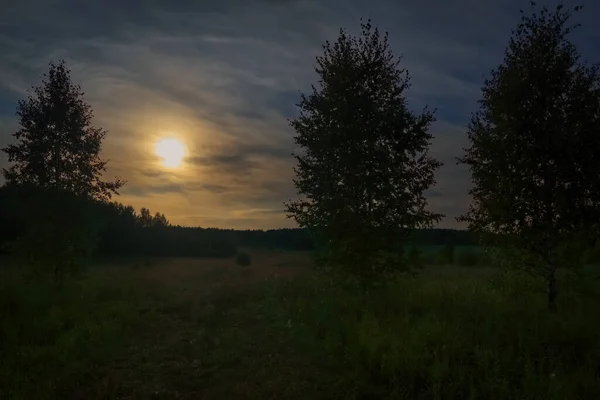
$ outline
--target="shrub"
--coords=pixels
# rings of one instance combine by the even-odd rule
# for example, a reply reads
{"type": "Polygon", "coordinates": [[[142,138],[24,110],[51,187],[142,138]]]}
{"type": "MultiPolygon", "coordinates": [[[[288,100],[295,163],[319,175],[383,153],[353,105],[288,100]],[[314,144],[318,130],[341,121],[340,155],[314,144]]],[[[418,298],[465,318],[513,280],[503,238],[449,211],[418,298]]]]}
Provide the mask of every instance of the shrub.
{"type": "Polygon", "coordinates": [[[240,266],[247,266],[251,265],[251,258],[249,254],[245,252],[238,252],[236,256],[236,263],[240,266]]]}

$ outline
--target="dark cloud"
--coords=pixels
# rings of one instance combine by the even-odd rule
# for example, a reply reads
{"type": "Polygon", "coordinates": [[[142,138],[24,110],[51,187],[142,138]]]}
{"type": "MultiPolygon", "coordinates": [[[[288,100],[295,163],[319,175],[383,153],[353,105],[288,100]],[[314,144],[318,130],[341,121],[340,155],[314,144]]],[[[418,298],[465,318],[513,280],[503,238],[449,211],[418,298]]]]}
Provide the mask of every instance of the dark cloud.
{"type": "MultiPolygon", "coordinates": [[[[335,40],[340,27],[358,33],[360,17],[371,17],[375,24],[388,33],[394,53],[403,55],[402,66],[409,70],[413,86],[407,94],[410,108],[418,112],[426,105],[437,110],[437,121],[432,128],[435,136],[431,153],[446,164],[435,174],[439,184],[428,192],[431,208],[448,215],[441,226],[458,226],[453,217],[468,209],[469,172],[454,162],[466,144],[465,127],[471,112],[476,108],[484,76],[501,61],[511,30],[518,21],[518,9],[529,4],[520,0],[418,0],[349,0],[240,0],[196,1],[137,0],[121,1],[32,0],[5,2],[0,17],[0,146],[8,144],[16,127],[15,106],[31,85],[38,83],[50,59],[65,58],[95,111],[95,123],[110,131],[103,150],[111,161],[108,174],[121,176],[129,182],[120,200],[164,212],[171,221],[185,225],[224,226],[240,228],[294,226],[281,212],[283,202],[295,195],[292,179],[293,133],[286,119],[297,115],[298,90],[308,91],[317,78],[312,67],[325,39],[335,40]],[[184,168],[170,170],[160,165],[152,147],[157,138],[175,135],[190,146],[184,168]]],[[[600,5],[590,3],[577,19],[585,25],[573,37],[587,59],[598,62],[600,33],[595,27],[600,5]]],[[[6,157],[0,153],[0,167],[6,165],[6,157]]]]}

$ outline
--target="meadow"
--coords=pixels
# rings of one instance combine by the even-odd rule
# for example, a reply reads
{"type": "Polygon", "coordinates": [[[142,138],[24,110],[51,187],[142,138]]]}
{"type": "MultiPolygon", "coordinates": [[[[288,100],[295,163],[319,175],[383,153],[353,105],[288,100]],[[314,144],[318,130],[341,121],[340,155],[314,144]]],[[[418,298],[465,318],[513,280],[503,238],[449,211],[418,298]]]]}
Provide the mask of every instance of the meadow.
{"type": "Polygon", "coordinates": [[[159,258],[98,260],[80,277],[59,288],[24,274],[12,265],[0,267],[0,358],[0,398],[5,399],[503,399],[600,399],[600,283],[591,267],[580,277],[564,274],[560,279],[559,313],[547,312],[543,282],[526,275],[479,265],[427,265],[415,276],[398,276],[365,295],[351,285],[334,282],[312,270],[310,252],[253,252],[251,265],[242,267],[232,259],[159,258]]]}

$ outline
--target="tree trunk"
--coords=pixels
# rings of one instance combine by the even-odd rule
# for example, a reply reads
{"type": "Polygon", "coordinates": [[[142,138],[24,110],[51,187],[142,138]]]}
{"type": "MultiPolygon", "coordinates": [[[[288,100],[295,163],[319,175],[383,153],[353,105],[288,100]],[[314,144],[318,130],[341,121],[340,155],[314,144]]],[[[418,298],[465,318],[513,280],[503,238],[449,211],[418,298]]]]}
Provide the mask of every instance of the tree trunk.
{"type": "Polygon", "coordinates": [[[548,310],[554,313],[557,312],[557,306],[556,302],[557,294],[556,269],[555,265],[548,265],[546,281],[547,281],[548,305],[548,310]]]}

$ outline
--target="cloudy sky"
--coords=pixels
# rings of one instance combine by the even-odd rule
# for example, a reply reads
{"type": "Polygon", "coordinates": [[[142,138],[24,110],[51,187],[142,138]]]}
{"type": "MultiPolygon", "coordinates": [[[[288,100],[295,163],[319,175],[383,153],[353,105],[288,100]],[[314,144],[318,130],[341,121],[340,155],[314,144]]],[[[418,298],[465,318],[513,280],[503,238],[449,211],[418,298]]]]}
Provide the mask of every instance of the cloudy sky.
{"type": "MultiPolygon", "coordinates": [[[[464,168],[455,166],[454,158],[465,144],[465,125],[476,106],[481,84],[487,72],[501,61],[510,33],[518,21],[520,7],[529,8],[529,1],[497,0],[162,0],[24,0],[1,2],[0,17],[0,147],[8,144],[16,128],[15,107],[31,85],[38,85],[50,59],[66,59],[75,81],[81,84],[95,112],[95,124],[109,131],[103,150],[110,163],[109,173],[129,181],[118,201],[163,212],[175,224],[240,228],[294,227],[294,222],[285,218],[282,203],[295,195],[292,179],[293,133],[286,120],[295,115],[299,93],[315,83],[314,60],[325,40],[335,41],[340,27],[357,33],[361,17],[372,18],[375,25],[389,33],[391,45],[411,74],[413,86],[408,94],[410,108],[417,111],[427,104],[438,109],[432,153],[447,164],[438,172],[438,185],[429,192],[430,208],[448,215],[441,227],[459,227],[453,218],[468,207],[469,174],[464,168]],[[180,169],[165,168],[154,152],[154,143],[161,137],[177,137],[188,145],[188,159],[180,169]]],[[[576,18],[584,25],[573,38],[587,59],[600,62],[600,30],[593,28],[600,16],[600,6],[589,0],[584,12],[576,18]]],[[[0,166],[6,165],[6,158],[0,154],[0,166]]]]}

